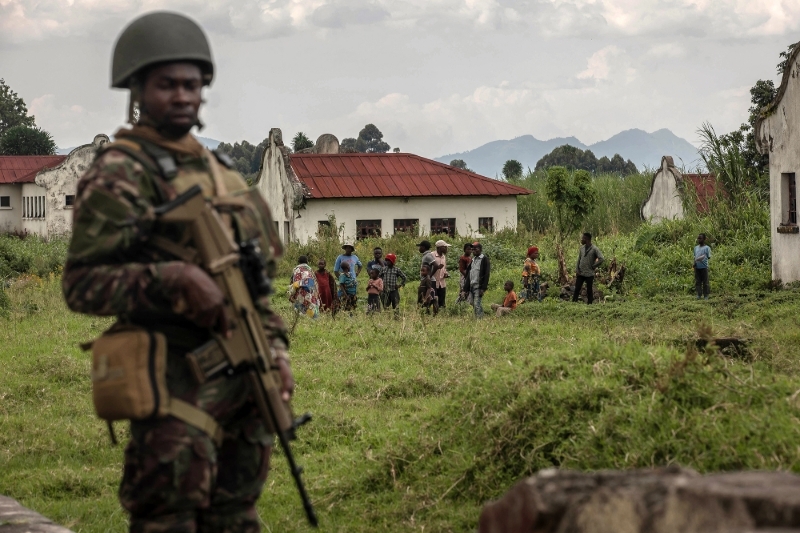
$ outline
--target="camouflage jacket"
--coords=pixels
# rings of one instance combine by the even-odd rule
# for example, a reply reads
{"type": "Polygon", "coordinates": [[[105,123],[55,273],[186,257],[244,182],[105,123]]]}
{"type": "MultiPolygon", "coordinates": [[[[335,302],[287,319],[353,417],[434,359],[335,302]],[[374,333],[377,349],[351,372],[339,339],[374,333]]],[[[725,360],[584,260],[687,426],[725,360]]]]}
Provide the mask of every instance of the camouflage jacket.
{"type": "MultiPolygon", "coordinates": [[[[78,184],[73,213],[73,232],[62,280],[63,293],[70,309],[77,312],[104,316],[115,315],[122,319],[166,334],[172,347],[188,350],[207,341],[209,333],[174,311],[162,285],[160,273],[166,263],[178,259],[148,243],[149,235],[159,235],[176,240],[180,238],[181,229],[158,223],[153,209],[194,185],[200,185],[207,198],[216,195],[206,152],[195,138],[188,135],[178,142],[161,140],[153,129],[138,127],[133,130],[121,130],[116,137],[140,144],[150,142],[168,151],[176,166],[175,175],[168,179],[161,178],[157,164],[144,164],[153,160],[145,154],[137,158],[124,146],[113,144],[101,152],[78,184]]],[[[285,327],[280,317],[272,311],[267,298],[262,298],[256,303],[269,339],[282,339],[288,345],[285,327]]],[[[247,185],[238,172],[223,168],[223,181],[229,192],[246,189],[247,185]]],[[[276,257],[268,257],[268,275],[273,276],[276,257]]]]}

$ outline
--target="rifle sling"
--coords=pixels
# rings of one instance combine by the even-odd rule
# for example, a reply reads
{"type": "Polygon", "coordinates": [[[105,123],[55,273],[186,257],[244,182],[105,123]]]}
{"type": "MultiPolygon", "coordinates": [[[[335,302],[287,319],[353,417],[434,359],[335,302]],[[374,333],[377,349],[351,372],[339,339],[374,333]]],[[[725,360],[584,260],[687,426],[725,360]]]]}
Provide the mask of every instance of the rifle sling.
{"type": "Polygon", "coordinates": [[[175,398],[171,398],[168,408],[168,414],[204,432],[210,437],[217,447],[221,446],[224,437],[224,433],[221,427],[213,417],[206,412],[183,401],[175,398]]]}

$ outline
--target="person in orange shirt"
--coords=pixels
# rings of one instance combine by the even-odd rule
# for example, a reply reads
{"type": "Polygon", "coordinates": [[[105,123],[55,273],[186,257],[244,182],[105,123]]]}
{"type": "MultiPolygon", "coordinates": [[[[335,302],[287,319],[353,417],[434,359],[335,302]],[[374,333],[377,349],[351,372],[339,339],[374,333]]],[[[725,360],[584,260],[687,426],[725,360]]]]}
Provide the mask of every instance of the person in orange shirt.
{"type": "Polygon", "coordinates": [[[530,246],[527,252],[527,256],[525,260],[522,275],[522,281],[523,289],[521,293],[521,299],[519,303],[522,303],[527,300],[534,300],[541,301],[540,284],[540,279],[541,271],[537,261],[539,257],[539,251],[537,246],[530,246]]]}
{"type": "Polygon", "coordinates": [[[511,280],[504,283],[504,290],[507,292],[502,304],[492,304],[491,307],[496,313],[496,317],[500,317],[508,314],[517,307],[517,297],[514,291],[514,284],[511,280]]]}

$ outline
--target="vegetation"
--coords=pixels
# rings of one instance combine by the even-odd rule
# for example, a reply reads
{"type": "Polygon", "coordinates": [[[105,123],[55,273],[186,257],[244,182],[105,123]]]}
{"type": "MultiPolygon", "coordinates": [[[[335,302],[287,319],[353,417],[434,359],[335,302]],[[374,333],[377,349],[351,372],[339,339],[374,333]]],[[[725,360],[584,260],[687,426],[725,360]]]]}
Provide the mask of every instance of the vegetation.
{"type": "Polygon", "coordinates": [[[4,80],[0,77],[0,155],[52,155],[56,153],[56,145],[50,134],[35,125],[35,116],[28,116],[27,107],[23,99],[6,84],[4,80]]]}
{"type": "Polygon", "coordinates": [[[340,146],[342,152],[373,153],[387,153],[391,148],[389,144],[383,141],[383,133],[373,124],[367,124],[359,133],[358,138],[346,138],[342,140],[340,146]]]}
{"type": "Polygon", "coordinates": [[[507,160],[504,164],[502,170],[503,177],[507,180],[521,179],[523,173],[523,169],[522,165],[519,161],[515,160],[507,160]]]}
{"type": "Polygon", "coordinates": [[[245,140],[240,143],[235,143],[232,145],[228,143],[220,143],[216,149],[226,154],[233,160],[236,170],[240,172],[248,181],[252,182],[257,175],[260,168],[264,152],[268,144],[268,139],[264,139],[260,144],[254,145],[245,140]]]}
{"type": "Polygon", "coordinates": [[[606,155],[598,159],[590,149],[584,150],[568,145],[564,145],[556,148],[537,162],[534,170],[545,170],[554,166],[563,166],[571,170],[583,170],[598,174],[609,173],[623,175],[636,174],[638,170],[635,164],[629,160],[625,161],[620,155],[616,153],[610,160],[606,155]]]}
{"type": "Polygon", "coordinates": [[[305,149],[314,147],[314,143],[305,133],[301,131],[296,133],[292,141],[292,148],[294,152],[298,152],[305,149]]]}
{"type": "Polygon", "coordinates": [[[23,99],[7,85],[4,79],[0,78],[0,139],[5,133],[9,129],[16,126],[24,126],[31,127],[35,126],[35,117],[28,115],[27,107],[23,99]]]}
{"type": "Polygon", "coordinates": [[[449,164],[453,167],[472,172],[472,169],[469,168],[464,160],[460,159],[453,159],[449,164]]]}

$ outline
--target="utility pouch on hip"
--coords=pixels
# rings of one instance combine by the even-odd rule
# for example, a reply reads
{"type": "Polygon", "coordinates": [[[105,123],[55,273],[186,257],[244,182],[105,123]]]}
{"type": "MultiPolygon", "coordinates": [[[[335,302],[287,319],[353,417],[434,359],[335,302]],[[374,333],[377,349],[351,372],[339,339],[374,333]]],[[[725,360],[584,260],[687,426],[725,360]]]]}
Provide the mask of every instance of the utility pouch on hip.
{"type": "Polygon", "coordinates": [[[167,343],[164,335],[133,326],[116,326],[92,343],[92,377],[94,406],[99,417],[108,421],[131,419],[138,420],[154,417],[162,417],[168,414],[169,398],[166,383],[166,365],[167,343]]]}
{"type": "Polygon", "coordinates": [[[136,420],[172,416],[205,432],[217,446],[221,445],[224,434],[222,428],[210,414],[180,399],[170,398],[166,382],[167,350],[166,337],[161,333],[134,326],[116,324],[90,345],[92,353],[92,377],[94,406],[99,417],[107,421],[112,442],[117,443],[111,423],[118,420],[136,420]]]}

